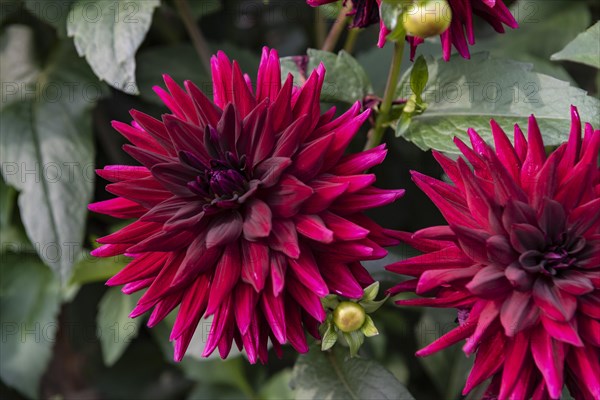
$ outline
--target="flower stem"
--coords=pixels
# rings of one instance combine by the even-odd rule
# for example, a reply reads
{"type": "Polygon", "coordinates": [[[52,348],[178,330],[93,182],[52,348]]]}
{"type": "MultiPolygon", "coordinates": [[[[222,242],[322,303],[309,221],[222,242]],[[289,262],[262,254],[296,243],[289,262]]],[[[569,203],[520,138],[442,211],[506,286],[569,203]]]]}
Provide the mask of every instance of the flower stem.
{"type": "Polygon", "coordinates": [[[373,148],[379,145],[381,142],[386,129],[385,124],[388,120],[395,94],[400,73],[402,59],[404,51],[404,40],[400,40],[394,43],[394,52],[389,72],[383,100],[378,114],[376,119],[375,126],[369,133],[367,142],[365,146],[365,150],[373,148]]]}
{"type": "Polygon", "coordinates": [[[348,34],[346,38],[344,46],[344,50],[349,53],[352,53],[354,49],[360,30],[359,28],[353,28],[348,31],[348,34]]]}
{"type": "Polygon", "coordinates": [[[174,0],[174,3],[180,15],[194,47],[203,65],[207,72],[210,72],[210,66],[211,52],[207,42],[193,17],[191,8],[187,0],[174,0]]]}
{"type": "MultiPolygon", "coordinates": [[[[326,38],[321,49],[324,51],[333,51],[342,32],[346,25],[348,20],[347,15],[349,10],[347,5],[341,8],[341,9],[326,38]]],[[[347,3],[351,4],[350,2],[347,3]]]]}

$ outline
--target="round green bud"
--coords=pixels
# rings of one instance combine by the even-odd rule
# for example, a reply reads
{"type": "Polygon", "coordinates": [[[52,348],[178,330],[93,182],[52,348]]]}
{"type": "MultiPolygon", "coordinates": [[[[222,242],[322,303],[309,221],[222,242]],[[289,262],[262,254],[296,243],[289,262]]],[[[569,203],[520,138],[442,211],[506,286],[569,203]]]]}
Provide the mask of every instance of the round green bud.
{"type": "Polygon", "coordinates": [[[333,312],[333,322],[341,331],[347,333],[355,331],[361,328],[365,321],[366,316],[365,311],[359,304],[349,301],[342,301],[333,312]]]}
{"type": "Polygon", "coordinates": [[[416,2],[412,5],[408,7],[404,15],[403,23],[408,35],[424,38],[440,35],[449,28],[452,17],[452,12],[447,0],[429,0],[424,2],[416,2]]]}

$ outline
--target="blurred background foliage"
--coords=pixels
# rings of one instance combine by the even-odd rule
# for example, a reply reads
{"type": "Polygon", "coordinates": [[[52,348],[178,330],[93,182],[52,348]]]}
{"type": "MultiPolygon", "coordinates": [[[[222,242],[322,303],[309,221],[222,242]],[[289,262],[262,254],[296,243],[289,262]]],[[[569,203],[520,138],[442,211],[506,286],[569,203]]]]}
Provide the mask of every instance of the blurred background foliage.
{"type": "MultiPolygon", "coordinates": [[[[374,387],[394,393],[364,392],[367,397],[405,398],[403,384],[416,399],[458,399],[472,360],[463,357],[459,345],[424,360],[413,357],[416,350],[456,326],[456,314],[450,310],[397,309],[390,302],[373,316],[381,335],[366,341],[359,360],[345,360],[347,352],[338,350],[328,355],[315,351],[300,358],[287,347],[281,360],[272,355],[267,366],[250,366],[241,355],[226,360],[201,358],[202,334],[206,335],[211,320],[203,321],[186,357],[179,365],[172,361],[172,345],[168,342],[169,320],[150,330],[145,327],[143,317],[131,321],[127,316],[138,297],[122,295],[117,288],[106,288],[103,282],[125,265],[126,259],[92,259],[88,254],[96,238],[120,228],[122,222],[86,211],[88,201],[108,199],[102,179],[94,179],[94,166],[134,163],[121,149],[124,139],[110,127],[110,120],[129,121],[128,110],[135,108],[157,117],[166,111],[152,90],[166,72],[179,82],[189,79],[211,94],[210,75],[193,47],[175,3],[168,0],[1,0],[0,19],[1,140],[2,178],[0,185],[0,317],[2,325],[0,364],[0,397],[4,399],[38,398],[57,399],[259,399],[316,398],[329,393],[345,395],[334,387],[338,379],[367,379],[374,387]],[[101,18],[97,10],[110,10],[112,18],[101,18]]],[[[592,46],[599,46],[598,24],[583,37],[577,37],[599,19],[600,5],[595,1],[521,1],[511,3],[522,28],[503,35],[494,34],[487,26],[476,26],[478,42],[471,52],[486,51],[493,57],[533,64],[534,71],[548,75],[541,78],[519,63],[523,76],[556,88],[546,103],[571,101],[570,96],[582,101],[582,111],[597,119],[597,100],[576,88],[581,88],[597,99],[600,80],[592,46]]],[[[278,49],[281,56],[305,55],[308,48],[319,48],[339,8],[332,6],[313,9],[300,0],[191,0],[188,18],[199,26],[211,52],[223,50],[254,77],[263,45],[278,49]]],[[[407,195],[395,204],[372,212],[372,216],[388,228],[412,230],[442,222],[440,214],[410,180],[409,169],[440,177],[441,171],[430,155],[419,148],[434,147],[439,134],[460,134],[466,121],[448,118],[435,122],[416,114],[405,137],[418,145],[387,135],[390,152],[384,164],[375,169],[380,187],[407,188],[407,195]]],[[[345,31],[335,51],[345,48],[353,55],[309,53],[308,62],[326,61],[329,74],[323,101],[345,111],[351,101],[382,97],[392,47],[376,48],[377,26],[361,31],[355,41],[345,31]]],[[[464,68],[481,69],[487,56],[476,56],[476,61],[438,65],[439,42],[432,40],[419,47],[418,54],[428,55],[430,81],[459,79],[451,74],[464,68]]],[[[397,279],[384,272],[384,265],[415,253],[410,248],[398,247],[385,259],[367,266],[385,290],[397,279]]],[[[366,126],[354,143],[354,151],[365,145],[366,126]]],[[[298,75],[291,58],[283,66],[298,75]]],[[[398,93],[409,83],[405,76],[398,93]]],[[[412,64],[404,59],[403,71],[412,64]]]]}

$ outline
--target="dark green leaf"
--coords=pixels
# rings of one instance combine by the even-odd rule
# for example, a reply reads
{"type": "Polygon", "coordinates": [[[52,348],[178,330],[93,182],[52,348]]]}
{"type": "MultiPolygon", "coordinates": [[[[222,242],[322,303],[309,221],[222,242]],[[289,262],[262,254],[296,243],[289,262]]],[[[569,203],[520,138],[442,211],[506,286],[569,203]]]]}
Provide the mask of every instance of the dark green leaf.
{"type": "Polygon", "coordinates": [[[584,32],[580,34],[562,50],[552,55],[551,60],[564,60],[576,62],[592,66],[600,69],[600,21],[599,21],[584,32]]]}
{"type": "Polygon", "coordinates": [[[39,382],[49,362],[58,327],[57,316],[60,304],[60,294],[58,281],[47,267],[34,257],[4,253],[0,267],[0,320],[2,327],[2,351],[0,351],[0,377],[4,383],[15,388],[30,398],[39,398],[39,382]]]}
{"type": "MultiPolygon", "coordinates": [[[[459,397],[473,362],[473,358],[467,358],[462,351],[460,346],[456,345],[427,357],[421,357],[417,359],[423,366],[436,386],[439,392],[444,394],[444,400],[452,400],[459,397]]],[[[458,326],[456,319],[456,311],[452,310],[438,309],[428,309],[423,315],[421,319],[415,328],[416,340],[420,348],[425,347],[446,333],[458,326]]]]}
{"type": "MultiPolygon", "coordinates": [[[[533,113],[536,117],[547,145],[556,145],[566,140],[569,134],[570,118],[569,106],[572,104],[578,107],[583,120],[597,126],[600,121],[600,101],[587,95],[585,91],[572,86],[568,83],[533,71],[531,65],[509,60],[491,59],[487,53],[477,53],[468,61],[454,56],[448,64],[440,60],[428,62],[430,77],[424,93],[424,101],[429,105],[423,114],[413,116],[411,125],[402,136],[425,150],[430,148],[451,153],[458,152],[451,139],[455,136],[466,139],[467,128],[473,128],[485,139],[491,139],[489,120],[494,119],[508,131],[516,123],[526,128],[529,116],[533,113]]],[[[402,79],[396,97],[403,97],[410,92],[408,72],[402,79]]]]}
{"type": "Polygon", "coordinates": [[[91,125],[91,108],[103,93],[103,86],[97,84],[87,65],[77,57],[71,45],[65,42],[57,49],[39,77],[33,93],[29,92],[3,108],[1,122],[0,157],[3,161],[2,174],[6,182],[20,192],[18,200],[20,214],[27,233],[43,261],[50,266],[63,281],[67,280],[76,257],[81,249],[88,203],[92,195],[94,176],[94,152],[91,125]]]}
{"type": "Polygon", "coordinates": [[[200,18],[217,12],[221,10],[222,8],[221,0],[203,0],[201,1],[189,1],[190,7],[195,18],[200,18]]]}
{"type": "Polygon", "coordinates": [[[160,4],[159,0],[133,0],[129,1],[99,0],[78,0],[74,5],[68,17],[67,29],[69,37],[73,37],[76,48],[80,56],[84,56],[97,76],[112,86],[129,94],[139,94],[135,79],[135,54],[145,37],[151,23],[154,9],[160,4]]]}
{"type": "Polygon", "coordinates": [[[53,26],[61,37],[66,37],[67,31],[67,18],[71,7],[76,0],[24,0],[24,5],[26,9],[40,19],[53,26]]]}
{"type": "MultiPolygon", "coordinates": [[[[159,104],[163,103],[151,88],[156,85],[165,88],[162,74],[168,74],[181,86],[185,80],[190,80],[209,96],[212,94],[212,81],[209,73],[204,70],[196,52],[190,44],[176,44],[178,45],[152,47],[147,50],[140,51],[137,56],[137,69],[136,74],[141,96],[144,100],[159,104]]],[[[259,61],[258,57],[254,53],[227,43],[211,44],[211,49],[215,53],[219,50],[224,51],[231,59],[235,59],[239,64],[242,70],[251,76],[255,76],[259,61]]]]}
{"type": "Polygon", "coordinates": [[[412,400],[412,396],[403,385],[398,382],[391,373],[374,361],[357,358],[349,358],[347,350],[337,345],[332,351],[323,352],[317,347],[312,347],[308,354],[299,356],[293,370],[292,385],[296,392],[296,399],[349,399],[353,400],[364,399],[391,399],[412,400]]]}
{"type": "Polygon", "coordinates": [[[130,319],[128,315],[132,310],[141,296],[141,291],[130,295],[126,295],[122,293],[119,287],[112,287],[107,290],[99,304],[97,319],[98,334],[100,342],[105,365],[110,366],[114,364],[119,359],[130,343],[138,334],[138,331],[143,318],[130,319]]]}

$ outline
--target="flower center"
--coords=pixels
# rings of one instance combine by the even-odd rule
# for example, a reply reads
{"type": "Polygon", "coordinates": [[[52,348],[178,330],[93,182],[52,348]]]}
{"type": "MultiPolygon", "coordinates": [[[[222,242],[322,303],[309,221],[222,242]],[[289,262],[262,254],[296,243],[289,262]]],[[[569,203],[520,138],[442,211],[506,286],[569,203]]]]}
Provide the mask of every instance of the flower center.
{"type": "Polygon", "coordinates": [[[519,258],[520,263],[525,270],[531,273],[539,273],[548,276],[556,276],[559,272],[570,268],[577,264],[579,255],[585,247],[586,243],[585,238],[579,236],[575,237],[571,237],[565,232],[558,243],[548,245],[544,251],[530,250],[522,254],[519,258]]]}
{"type": "Polygon", "coordinates": [[[204,141],[208,152],[211,158],[208,166],[191,152],[182,152],[182,161],[200,172],[195,179],[187,183],[188,188],[194,193],[202,197],[206,202],[206,207],[213,205],[224,208],[235,207],[239,198],[249,190],[249,180],[245,155],[239,157],[222,145],[216,131],[209,127],[206,132],[204,141]]]}

